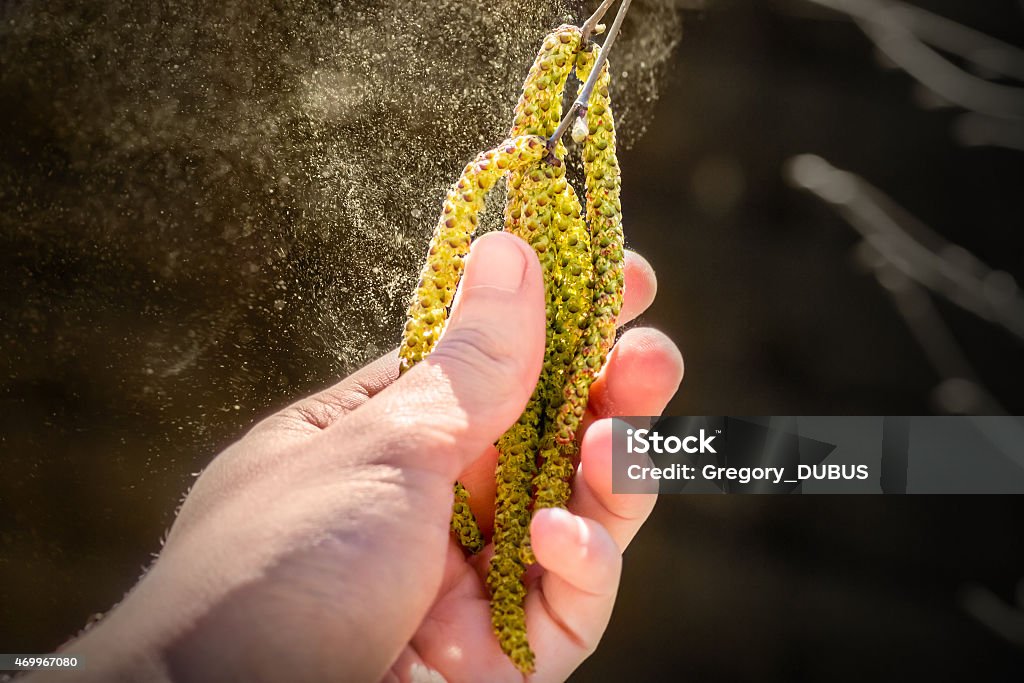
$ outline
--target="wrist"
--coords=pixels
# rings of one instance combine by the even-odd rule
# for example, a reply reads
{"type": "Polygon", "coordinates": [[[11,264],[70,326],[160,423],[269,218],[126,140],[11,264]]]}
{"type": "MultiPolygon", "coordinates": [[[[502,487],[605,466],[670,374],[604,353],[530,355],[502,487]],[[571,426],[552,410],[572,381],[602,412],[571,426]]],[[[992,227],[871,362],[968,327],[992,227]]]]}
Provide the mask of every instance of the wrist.
{"type": "Polygon", "coordinates": [[[32,683],[46,683],[73,680],[77,683],[108,683],[112,681],[123,683],[172,683],[162,656],[157,649],[143,646],[135,639],[116,632],[112,624],[105,621],[96,625],[59,649],[60,654],[77,656],[81,663],[73,672],[50,670],[32,672],[22,680],[32,683]]]}

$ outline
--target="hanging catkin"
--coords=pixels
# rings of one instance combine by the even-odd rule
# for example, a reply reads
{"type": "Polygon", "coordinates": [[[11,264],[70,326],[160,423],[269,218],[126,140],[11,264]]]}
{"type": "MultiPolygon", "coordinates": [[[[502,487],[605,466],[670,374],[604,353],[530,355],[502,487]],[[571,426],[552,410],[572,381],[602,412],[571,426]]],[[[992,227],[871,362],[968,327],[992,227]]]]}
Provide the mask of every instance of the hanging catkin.
{"type": "MultiPolygon", "coordinates": [[[[403,372],[428,355],[442,333],[486,195],[502,175],[508,173],[504,228],[533,246],[544,274],[546,315],[545,355],[540,378],[522,415],[499,440],[492,558],[486,580],[491,597],[492,622],[501,648],[521,671],[528,674],[535,666],[526,631],[524,572],[533,559],[528,530],[534,509],[566,506],[569,500],[577,450],[577,432],[586,409],[590,387],[612,347],[623,291],[623,238],[619,195],[620,173],[616,155],[607,63],[603,66],[584,114],[575,124],[573,137],[581,147],[586,187],[585,212],[565,173],[566,148],[559,139],[549,143],[562,117],[562,95],[572,69],[582,83],[590,76],[600,51],[592,42],[581,46],[581,28],[565,25],[548,34],[526,79],[508,140],[470,163],[448,193],[409,312],[400,358],[403,372]]],[[[469,491],[456,483],[451,527],[458,541],[472,553],[485,545],[469,505],[469,491]]]]}

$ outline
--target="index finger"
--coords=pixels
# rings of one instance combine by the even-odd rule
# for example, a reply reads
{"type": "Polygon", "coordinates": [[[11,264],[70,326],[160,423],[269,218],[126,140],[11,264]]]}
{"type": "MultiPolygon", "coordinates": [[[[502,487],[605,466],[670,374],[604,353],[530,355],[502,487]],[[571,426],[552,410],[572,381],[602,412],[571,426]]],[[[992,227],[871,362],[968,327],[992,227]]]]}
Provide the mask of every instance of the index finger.
{"type": "Polygon", "coordinates": [[[267,429],[295,429],[306,432],[316,432],[329,426],[346,414],[357,408],[395,381],[399,375],[398,351],[395,349],[362,368],[331,387],[302,399],[273,415],[257,425],[252,431],[267,429]]]}

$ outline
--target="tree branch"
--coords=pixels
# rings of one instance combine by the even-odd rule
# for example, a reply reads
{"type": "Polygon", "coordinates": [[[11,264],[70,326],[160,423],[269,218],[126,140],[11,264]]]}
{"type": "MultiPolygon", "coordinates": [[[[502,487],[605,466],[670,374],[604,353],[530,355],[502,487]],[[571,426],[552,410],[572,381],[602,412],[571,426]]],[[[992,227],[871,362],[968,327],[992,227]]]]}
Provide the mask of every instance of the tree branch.
{"type": "Polygon", "coordinates": [[[592,34],[595,33],[599,23],[615,0],[604,0],[601,4],[589,18],[584,23],[581,28],[582,33],[581,44],[585,44],[592,34]]]}

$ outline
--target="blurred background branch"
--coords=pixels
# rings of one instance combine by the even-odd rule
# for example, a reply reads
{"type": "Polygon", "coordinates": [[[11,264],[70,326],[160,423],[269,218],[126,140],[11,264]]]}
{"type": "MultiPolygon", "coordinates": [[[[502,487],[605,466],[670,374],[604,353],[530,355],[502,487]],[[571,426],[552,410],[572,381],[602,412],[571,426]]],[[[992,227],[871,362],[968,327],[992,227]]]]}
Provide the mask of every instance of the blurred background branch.
{"type": "Polygon", "coordinates": [[[802,155],[791,159],[787,168],[788,177],[796,186],[811,192],[835,208],[886,261],[906,276],[981,318],[1001,327],[1024,342],[1024,299],[1013,276],[1004,271],[991,268],[965,249],[948,242],[858,175],[835,168],[820,156],[802,155]]]}
{"type": "Polygon", "coordinates": [[[1016,605],[1004,600],[986,586],[976,583],[970,583],[962,589],[959,600],[964,609],[991,630],[1014,645],[1024,648],[1024,578],[1018,582],[1016,592],[1016,605]]]}
{"type": "Polygon", "coordinates": [[[1021,146],[1019,133],[1008,135],[998,119],[1019,119],[1024,117],[1024,88],[996,81],[1003,79],[1024,82],[1024,50],[1004,42],[952,20],[907,3],[887,0],[806,0],[815,4],[847,15],[863,30],[889,65],[903,69],[940,101],[956,105],[985,118],[971,118],[969,139],[984,138],[989,145],[1004,145],[1018,150],[1021,146]],[[954,55],[972,67],[972,73],[945,58],[939,51],[954,55]],[[995,129],[995,133],[984,135],[986,129],[995,129]]]}
{"type": "MultiPolygon", "coordinates": [[[[1002,76],[1024,81],[1024,50],[994,38],[986,34],[917,6],[895,0],[805,0],[845,14],[863,25],[901,34],[902,41],[910,39],[931,45],[945,52],[955,55],[988,72],[989,77],[1002,76]]],[[[893,59],[898,65],[905,66],[902,61],[893,59]]]]}
{"type": "Polygon", "coordinates": [[[888,292],[914,338],[942,380],[933,393],[933,401],[944,413],[995,415],[1006,414],[1006,410],[984,385],[952,331],[929,296],[929,290],[983,319],[1002,327],[1020,341],[1024,341],[1024,300],[1014,278],[1007,272],[990,268],[965,249],[948,242],[862,178],[850,172],[837,169],[821,157],[807,154],[791,158],[786,166],[786,178],[796,187],[809,191],[835,209],[864,239],[857,246],[858,261],[873,273],[884,290],[888,292]]]}

